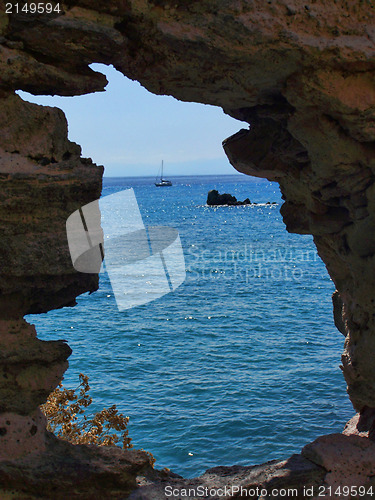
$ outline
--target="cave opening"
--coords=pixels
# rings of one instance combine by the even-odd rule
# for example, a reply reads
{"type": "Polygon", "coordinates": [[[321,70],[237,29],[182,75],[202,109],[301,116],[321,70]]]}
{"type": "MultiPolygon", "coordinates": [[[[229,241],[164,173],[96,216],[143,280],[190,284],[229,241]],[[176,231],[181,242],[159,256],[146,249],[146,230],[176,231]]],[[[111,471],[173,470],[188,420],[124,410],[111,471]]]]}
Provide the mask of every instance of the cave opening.
{"type": "MultiPolygon", "coordinates": [[[[103,119],[100,133],[93,118],[82,120],[86,109],[96,110],[92,95],[68,101],[82,100],[82,105],[68,111],[73,114],[69,126],[76,129],[74,139],[81,143],[79,136],[83,131],[91,141],[84,149],[84,155],[94,156],[94,161],[106,164],[107,150],[113,155],[113,177],[104,178],[103,195],[133,187],[145,223],[171,225],[180,231],[186,260],[187,279],[180,289],[158,301],[126,312],[118,312],[107,276],[102,276],[99,291],[77,298],[78,306],[51,311],[44,315],[28,316],[28,321],[36,324],[39,337],[46,340],[66,337],[73,350],[65,380],[67,385],[75,386],[81,371],[90,377],[96,409],[116,403],[119,409],[130,416],[129,432],[135,447],[151,451],[157,460],[156,467],[168,467],[186,477],[192,477],[217,464],[225,465],[258,463],[298,452],[305,443],[319,436],[323,427],[326,432],[339,432],[353,411],[345,395],[345,383],[338,367],[338,354],[343,340],[333,324],[330,295],[335,291],[310,237],[287,233],[279,211],[282,201],[276,182],[232,174],[219,158],[211,158],[208,150],[204,168],[198,163],[188,168],[188,175],[175,178],[172,192],[159,194],[148,176],[153,174],[140,164],[140,171],[147,177],[121,180],[121,164],[133,162],[131,157],[119,157],[109,139],[113,134],[115,141],[129,134],[116,122],[116,134],[111,131],[111,124],[103,119]],[[248,197],[255,203],[248,207],[226,207],[210,208],[204,205],[207,193],[212,188],[230,192],[240,199],[248,197]],[[103,143],[97,159],[89,150],[96,142],[103,143]],[[204,173],[205,167],[209,176],[196,175],[204,173]]],[[[136,133],[140,139],[135,155],[139,154],[143,144],[157,128],[162,108],[156,114],[146,134],[139,128],[136,133]]],[[[239,122],[228,118],[223,128],[232,131],[214,135],[219,142],[238,129],[239,122]]],[[[211,107],[205,107],[210,117],[198,130],[198,137],[204,137],[203,128],[209,129],[210,120],[220,120],[211,107]]],[[[61,98],[53,99],[38,97],[35,102],[63,107],[61,98]]],[[[188,138],[180,155],[195,148],[197,135],[188,138]]],[[[165,149],[171,142],[169,129],[160,155],[170,155],[165,149]]],[[[112,117],[120,110],[115,100],[108,108],[112,117]]],[[[197,119],[195,109],[187,114],[192,121],[197,119]]],[[[127,146],[136,139],[131,135],[127,146]]],[[[183,119],[178,111],[178,122],[183,119]]]]}

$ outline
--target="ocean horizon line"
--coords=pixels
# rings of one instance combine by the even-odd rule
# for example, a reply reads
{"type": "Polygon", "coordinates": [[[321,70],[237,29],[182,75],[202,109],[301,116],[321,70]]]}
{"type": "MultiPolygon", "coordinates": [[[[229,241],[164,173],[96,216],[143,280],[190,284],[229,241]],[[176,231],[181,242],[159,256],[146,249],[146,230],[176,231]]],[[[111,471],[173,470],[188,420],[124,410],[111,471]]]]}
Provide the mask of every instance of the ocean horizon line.
{"type": "MultiPolygon", "coordinates": [[[[266,179],[239,173],[232,174],[180,174],[168,175],[169,178],[174,178],[197,177],[215,177],[213,178],[222,177],[241,177],[247,180],[257,181],[264,182],[271,182],[266,179]]],[[[155,179],[156,175],[136,175],[114,176],[109,176],[103,175],[103,179],[119,179],[140,178],[155,179]]]]}

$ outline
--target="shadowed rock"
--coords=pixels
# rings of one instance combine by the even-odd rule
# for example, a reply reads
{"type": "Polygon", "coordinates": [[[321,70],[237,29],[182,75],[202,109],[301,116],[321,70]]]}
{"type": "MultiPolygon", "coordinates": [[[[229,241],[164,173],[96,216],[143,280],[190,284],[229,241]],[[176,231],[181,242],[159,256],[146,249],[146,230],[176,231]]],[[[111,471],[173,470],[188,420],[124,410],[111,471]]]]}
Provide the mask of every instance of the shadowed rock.
{"type": "Polygon", "coordinates": [[[236,197],[231,195],[227,193],[219,194],[218,190],[210,190],[207,197],[207,205],[213,206],[222,205],[246,205],[251,204],[249,197],[243,201],[237,201],[236,197]]]}

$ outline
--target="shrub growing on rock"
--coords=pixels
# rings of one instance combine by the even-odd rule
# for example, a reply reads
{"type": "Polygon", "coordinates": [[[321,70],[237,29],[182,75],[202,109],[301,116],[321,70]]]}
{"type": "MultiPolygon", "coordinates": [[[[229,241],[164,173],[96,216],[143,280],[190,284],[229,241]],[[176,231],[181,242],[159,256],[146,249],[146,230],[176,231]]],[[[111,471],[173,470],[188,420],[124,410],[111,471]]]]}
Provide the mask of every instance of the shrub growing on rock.
{"type": "Polygon", "coordinates": [[[128,435],[127,425],[129,418],[118,412],[115,404],[108,409],[104,409],[90,417],[85,414],[86,410],[92,403],[92,398],[89,394],[90,388],[87,375],[79,374],[80,384],[76,389],[67,389],[63,387],[61,383],[49,396],[45,404],[41,405],[41,409],[47,417],[48,424],[47,429],[58,437],[74,444],[93,444],[103,446],[112,446],[121,443],[124,449],[132,447],[131,440],[128,435]]]}

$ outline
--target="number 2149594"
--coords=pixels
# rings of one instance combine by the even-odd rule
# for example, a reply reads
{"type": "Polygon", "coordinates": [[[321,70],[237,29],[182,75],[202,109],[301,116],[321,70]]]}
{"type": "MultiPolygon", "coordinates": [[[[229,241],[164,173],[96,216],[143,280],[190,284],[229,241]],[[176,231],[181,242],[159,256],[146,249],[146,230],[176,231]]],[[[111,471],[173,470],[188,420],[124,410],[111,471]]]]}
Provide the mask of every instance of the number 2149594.
{"type": "Polygon", "coordinates": [[[41,2],[39,3],[6,3],[6,7],[5,14],[15,14],[22,13],[29,14],[27,13],[34,14],[44,14],[59,13],[63,11],[59,3],[52,3],[48,2],[48,3],[41,2]]]}

